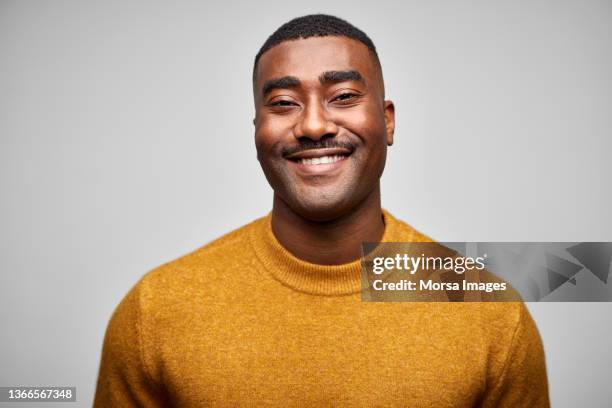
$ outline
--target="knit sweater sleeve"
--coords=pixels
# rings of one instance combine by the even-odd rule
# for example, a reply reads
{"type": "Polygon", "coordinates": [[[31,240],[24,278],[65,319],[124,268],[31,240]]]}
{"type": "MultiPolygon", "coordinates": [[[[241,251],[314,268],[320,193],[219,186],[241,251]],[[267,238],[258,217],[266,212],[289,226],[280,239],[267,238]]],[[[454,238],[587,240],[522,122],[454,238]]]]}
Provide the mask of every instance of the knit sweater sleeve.
{"type": "Polygon", "coordinates": [[[525,305],[519,301],[519,313],[518,321],[504,359],[501,371],[495,374],[496,379],[488,388],[484,396],[481,407],[486,408],[492,407],[501,408],[510,407],[514,408],[519,407],[541,408],[550,407],[545,360],[542,342],[535,324],[525,305]]]}
{"type": "Polygon", "coordinates": [[[141,280],[123,299],[114,312],[108,325],[105,336],[94,402],[94,407],[159,407],[166,406],[162,388],[151,379],[145,364],[141,317],[142,313],[141,292],[143,283],[141,280]]]}

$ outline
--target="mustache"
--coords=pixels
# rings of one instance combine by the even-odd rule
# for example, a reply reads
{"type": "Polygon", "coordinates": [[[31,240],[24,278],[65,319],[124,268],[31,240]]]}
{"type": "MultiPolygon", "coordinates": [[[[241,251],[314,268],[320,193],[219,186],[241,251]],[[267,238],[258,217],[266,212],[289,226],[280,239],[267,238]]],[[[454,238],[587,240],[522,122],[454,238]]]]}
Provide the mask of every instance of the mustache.
{"type": "Polygon", "coordinates": [[[294,146],[289,146],[282,148],[281,153],[284,157],[292,154],[309,150],[314,150],[326,148],[344,148],[350,150],[352,153],[355,149],[354,143],[330,139],[316,141],[310,140],[302,142],[298,145],[294,146]]]}

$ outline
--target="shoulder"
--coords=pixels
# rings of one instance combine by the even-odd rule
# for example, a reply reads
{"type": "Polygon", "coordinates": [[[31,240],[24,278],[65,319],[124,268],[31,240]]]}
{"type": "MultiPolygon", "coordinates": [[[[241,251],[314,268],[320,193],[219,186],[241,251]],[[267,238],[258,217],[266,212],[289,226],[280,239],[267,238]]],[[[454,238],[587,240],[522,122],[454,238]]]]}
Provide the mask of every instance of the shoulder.
{"type": "Polygon", "coordinates": [[[408,223],[397,218],[386,210],[383,210],[383,216],[386,223],[392,226],[394,235],[393,240],[399,241],[410,242],[435,242],[432,238],[419,231],[408,223]]]}
{"type": "Polygon", "coordinates": [[[488,346],[491,355],[495,359],[491,363],[497,365],[500,371],[507,364],[517,350],[526,349],[530,350],[529,354],[535,359],[543,357],[543,349],[540,335],[536,324],[524,302],[520,301],[488,301],[472,303],[479,311],[478,318],[481,330],[490,341],[488,346]]]}
{"type": "Polygon", "coordinates": [[[135,288],[139,291],[143,302],[149,300],[157,304],[162,298],[174,298],[181,296],[193,295],[194,292],[209,290],[221,281],[226,281],[227,270],[242,270],[254,259],[249,254],[253,253],[251,246],[251,233],[266,219],[262,217],[234,230],[187,254],[159,266],[147,273],[140,279],[135,288]]]}
{"type": "Polygon", "coordinates": [[[486,323],[491,341],[488,345],[488,370],[486,379],[487,389],[483,397],[482,407],[515,406],[546,407],[550,406],[548,391],[545,356],[541,338],[536,325],[526,306],[523,302],[482,303],[484,314],[487,318],[486,323]]]}

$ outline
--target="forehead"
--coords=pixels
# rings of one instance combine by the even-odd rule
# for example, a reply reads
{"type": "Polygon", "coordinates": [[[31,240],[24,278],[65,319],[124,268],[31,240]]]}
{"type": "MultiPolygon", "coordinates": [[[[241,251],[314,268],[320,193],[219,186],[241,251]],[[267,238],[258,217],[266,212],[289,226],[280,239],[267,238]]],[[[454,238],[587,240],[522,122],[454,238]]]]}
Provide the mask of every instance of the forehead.
{"type": "Polygon", "coordinates": [[[376,68],[373,57],[367,47],[360,42],[346,37],[334,36],[327,36],[285,41],[275,46],[263,54],[259,61],[257,69],[256,82],[260,84],[271,78],[287,76],[293,76],[303,80],[314,80],[324,71],[357,70],[367,82],[372,83],[377,82],[370,80],[376,77],[376,68]]]}

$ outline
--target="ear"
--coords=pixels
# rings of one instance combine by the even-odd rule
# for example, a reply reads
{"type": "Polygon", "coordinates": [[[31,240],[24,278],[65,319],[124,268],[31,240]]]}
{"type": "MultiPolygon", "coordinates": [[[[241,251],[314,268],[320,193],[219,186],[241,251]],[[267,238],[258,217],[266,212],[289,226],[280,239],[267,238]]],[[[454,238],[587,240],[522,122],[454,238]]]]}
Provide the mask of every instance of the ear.
{"type": "Polygon", "coordinates": [[[393,145],[394,138],[395,124],[395,110],[394,103],[390,100],[386,100],[384,103],[384,113],[386,128],[386,133],[387,145],[389,146],[393,145]]]}

